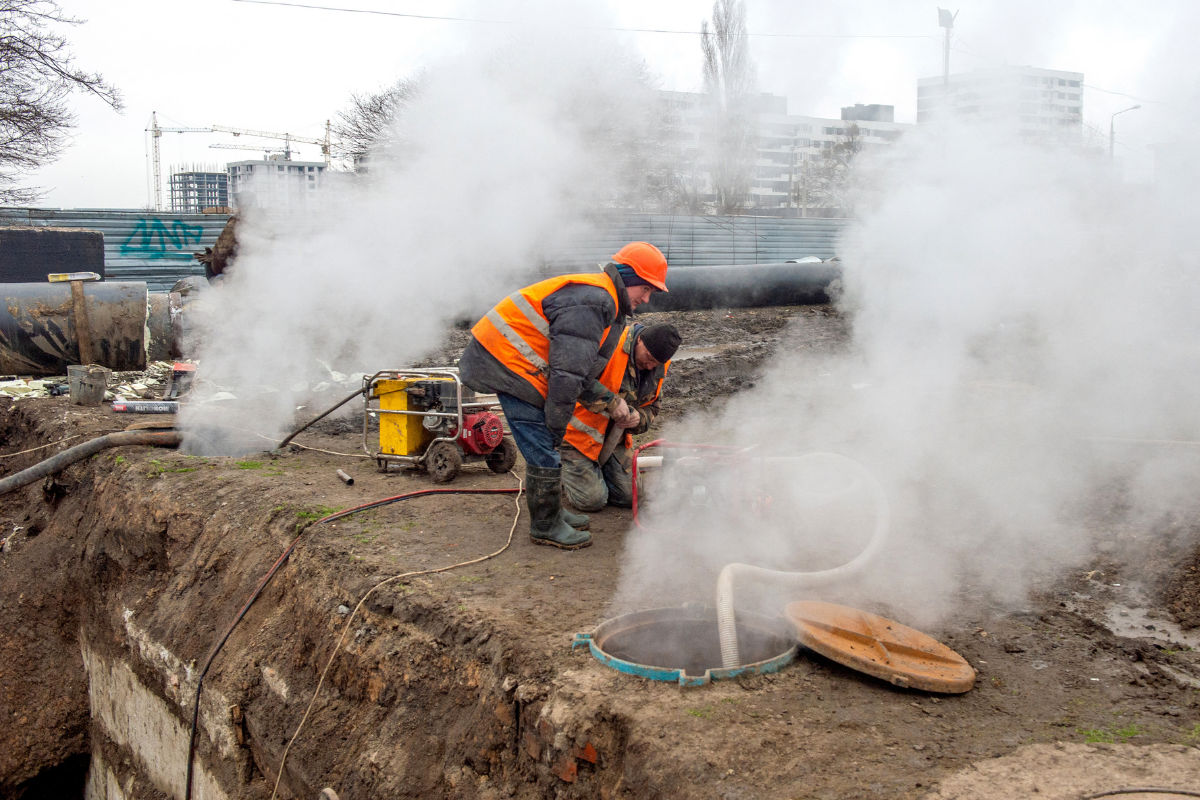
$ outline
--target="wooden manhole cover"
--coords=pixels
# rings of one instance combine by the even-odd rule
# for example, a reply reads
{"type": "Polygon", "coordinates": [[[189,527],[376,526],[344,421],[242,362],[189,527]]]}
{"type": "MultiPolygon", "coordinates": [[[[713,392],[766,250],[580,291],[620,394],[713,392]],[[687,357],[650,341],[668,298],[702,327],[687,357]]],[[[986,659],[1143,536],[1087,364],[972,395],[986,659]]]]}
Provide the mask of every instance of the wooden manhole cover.
{"type": "Polygon", "coordinates": [[[789,604],[784,613],[795,626],[801,643],[820,654],[843,665],[889,682],[897,686],[943,693],[963,693],[974,687],[976,672],[960,655],[925,634],[891,620],[848,607],[816,601],[802,601],[789,604]]]}

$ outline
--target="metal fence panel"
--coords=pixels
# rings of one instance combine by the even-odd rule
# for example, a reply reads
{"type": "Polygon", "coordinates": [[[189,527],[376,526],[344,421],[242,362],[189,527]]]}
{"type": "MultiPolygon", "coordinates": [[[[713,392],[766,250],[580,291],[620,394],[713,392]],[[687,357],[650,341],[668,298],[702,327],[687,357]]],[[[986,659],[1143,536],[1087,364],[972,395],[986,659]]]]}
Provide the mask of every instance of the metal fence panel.
{"type": "Polygon", "coordinates": [[[105,265],[106,279],[113,281],[145,281],[150,291],[166,291],[178,280],[189,275],[204,275],[204,267],[193,255],[213,245],[230,216],[219,214],[185,214],[113,209],[68,209],[0,208],[0,226],[38,226],[78,228],[100,231],[104,236],[105,265]]]}
{"type": "Polygon", "coordinates": [[[839,241],[847,220],[832,218],[799,219],[741,216],[687,216],[656,214],[633,214],[599,219],[588,232],[569,237],[564,241],[548,247],[544,257],[547,271],[559,273],[588,268],[609,261],[613,253],[629,241],[647,241],[657,246],[664,252],[671,267],[680,267],[775,263],[811,256],[827,259],[837,254],[839,241]]]}
{"type": "MultiPolygon", "coordinates": [[[[662,214],[616,214],[595,220],[586,231],[546,246],[543,257],[543,272],[560,273],[594,269],[597,263],[606,263],[619,248],[631,241],[648,241],[663,250],[671,267],[777,263],[812,255],[826,259],[838,253],[838,242],[847,220],[834,218],[797,219],[747,216],[693,216],[662,214]]],[[[230,217],[220,214],[186,214],[114,209],[72,209],[0,208],[0,226],[53,226],[98,230],[105,235],[106,276],[110,280],[144,280],[151,291],[164,291],[181,278],[205,273],[194,254],[212,245],[230,217]]]]}

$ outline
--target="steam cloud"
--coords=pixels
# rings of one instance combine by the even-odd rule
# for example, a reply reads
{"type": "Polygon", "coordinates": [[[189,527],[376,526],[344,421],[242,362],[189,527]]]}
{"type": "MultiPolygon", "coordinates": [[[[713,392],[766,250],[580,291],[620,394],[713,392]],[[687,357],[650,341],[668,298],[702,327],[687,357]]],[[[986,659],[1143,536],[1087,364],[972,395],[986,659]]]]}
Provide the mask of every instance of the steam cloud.
{"type": "Polygon", "coordinates": [[[571,31],[553,10],[543,9],[554,29],[524,28],[499,42],[480,39],[463,56],[425,69],[418,98],[401,113],[396,145],[372,164],[369,179],[332,213],[300,219],[262,214],[248,218],[232,277],[221,290],[206,293],[207,318],[216,321],[205,330],[199,354],[205,378],[237,392],[238,405],[220,410],[222,418],[271,435],[287,429],[306,385],[330,377],[319,361],[346,375],[403,366],[439,344],[450,321],[491,306],[537,268],[542,244],[585,226],[584,210],[606,204],[628,190],[652,106],[643,63],[620,43],[602,34],[571,31]]]}
{"type": "MultiPolygon", "coordinates": [[[[733,396],[721,411],[689,417],[665,428],[668,440],[759,445],[762,453],[840,452],[864,463],[887,488],[893,512],[891,544],[871,570],[854,584],[804,596],[885,605],[916,624],[937,624],[952,607],[964,586],[1001,602],[1020,603],[1034,580],[1078,561],[1088,553],[1096,506],[1120,487],[1133,517],[1152,516],[1193,501],[1198,449],[1097,439],[1200,440],[1200,333],[1195,320],[1200,296],[1200,242],[1193,222],[1199,205],[1192,185],[1128,187],[1114,179],[1107,161],[1072,150],[1020,144],[1005,130],[929,127],[909,134],[864,190],[858,219],[844,236],[845,289],[838,304],[852,322],[852,342],[840,353],[780,352],[755,389],[733,396]]],[[[724,506],[689,518],[690,527],[669,533],[632,534],[616,605],[638,607],[711,599],[718,570],[733,560],[792,571],[811,571],[844,563],[864,546],[871,522],[861,494],[834,507],[755,517],[724,506]]],[[[771,476],[767,491],[751,480],[736,488],[744,497],[820,490],[817,476],[771,476]]],[[[795,597],[756,597],[761,611],[774,614],[795,597]]],[[[753,586],[738,601],[752,603],[753,586]]]]}
{"type": "MultiPolygon", "coordinates": [[[[846,285],[838,304],[854,325],[851,345],[841,353],[780,352],[757,388],[740,393],[720,409],[667,424],[664,435],[676,441],[728,441],[777,453],[842,452],[866,464],[889,491],[894,532],[885,556],[862,581],[825,596],[888,604],[915,625],[943,619],[964,584],[1016,603],[1038,576],[1076,562],[1089,551],[1089,511],[1103,487],[1124,486],[1133,514],[1153,515],[1189,500],[1195,464],[1191,450],[1095,441],[1099,438],[1200,440],[1200,334],[1194,320],[1200,297],[1195,188],[1189,183],[1154,190],[1117,183],[1105,162],[1073,152],[1018,145],[1003,131],[920,128],[900,142],[867,185],[842,245],[846,285]]],[[[242,423],[268,434],[288,428],[299,395],[292,385],[321,378],[319,358],[345,374],[401,365],[437,344],[448,321],[493,303],[533,268],[542,245],[587,225],[585,210],[637,191],[639,151],[653,106],[641,62],[615,40],[557,25],[551,32],[533,29],[499,45],[482,42],[451,62],[429,67],[419,97],[403,114],[393,160],[381,160],[368,187],[327,218],[299,223],[261,217],[246,228],[236,272],[222,291],[208,295],[215,327],[206,331],[201,357],[206,378],[244,393],[261,386],[253,404],[240,394],[242,423]]],[[[835,565],[861,547],[871,520],[861,505],[789,519],[699,515],[687,530],[629,535],[615,606],[640,607],[711,598],[718,570],[733,560],[798,571],[835,565]]],[[[1171,31],[1169,66],[1187,62],[1193,25],[1171,31]]],[[[799,494],[820,475],[777,474],[799,494]]],[[[766,597],[759,610],[774,614],[788,598],[766,597]]]]}

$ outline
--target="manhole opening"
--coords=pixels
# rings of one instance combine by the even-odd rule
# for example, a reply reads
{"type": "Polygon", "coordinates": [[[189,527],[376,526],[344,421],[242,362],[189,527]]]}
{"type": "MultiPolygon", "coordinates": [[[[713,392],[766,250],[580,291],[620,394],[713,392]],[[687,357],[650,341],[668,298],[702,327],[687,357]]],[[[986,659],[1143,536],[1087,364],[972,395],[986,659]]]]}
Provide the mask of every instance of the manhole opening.
{"type": "MultiPolygon", "coordinates": [[[[629,625],[616,625],[617,629],[595,641],[600,650],[612,657],[636,664],[669,669],[681,669],[689,676],[701,677],[707,670],[722,668],[718,627],[715,614],[686,618],[666,616],[659,618],[631,615],[642,619],[631,620],[629,625]]],[[[743,664],[753,664],[774,659],[787,653],[795,646],[795,640],[767,619],[748,619],[739,613],[737,629],[739,653],[743,664]]],[[[605,624],[619,623],[620,619],[605,624]]]]}

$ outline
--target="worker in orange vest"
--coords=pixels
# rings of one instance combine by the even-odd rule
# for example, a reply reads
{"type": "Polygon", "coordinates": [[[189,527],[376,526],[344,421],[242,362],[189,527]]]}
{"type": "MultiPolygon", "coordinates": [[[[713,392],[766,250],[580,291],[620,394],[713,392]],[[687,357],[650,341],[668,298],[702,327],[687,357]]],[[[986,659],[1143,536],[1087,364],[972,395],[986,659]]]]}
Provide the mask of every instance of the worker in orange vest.
{"type": "Polygon", "coordinates": [[[563,485],[567,498],[574,507],[585,512],[599,511],[605,504],[626,508],[632,506],[632,435],[646,432],[657,415],[663,380],[682,338],[675,326],[664,323],[646,326],[636,323],[626,329],[616,350],[599,379],[606,392],[593,400],[577,402],[574,415],[568,426],[561,450],[563,485]],[[614,395],[620,396],[636,414],[626,419],[610,418],[606,412],[614,395]]]}
{"type": "MultiPolygon", "coordinates": [[[[653,291],[666,291],[667,261],[659,249],[643,241],[625,245],[600,272],[559,276],[522,288],[501,301],[472,328],[472,338],[458,363],[462,382],[477,392],[496,393],[514,439],[526,462],[526,489],[531,521],[530,535],[534,542],[572,550],[591,545],[588,517],[561,508],[561,462],[558,450],[579,397],[591,400],[606,390],[597,380],[614,352],[633,309],[648,302],[653,291]]],[[[607,411],[611,418],[632,422],[635,415],[623,399],[614,396],[607,411]]]]}

